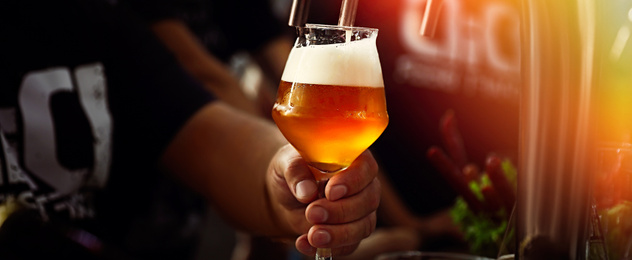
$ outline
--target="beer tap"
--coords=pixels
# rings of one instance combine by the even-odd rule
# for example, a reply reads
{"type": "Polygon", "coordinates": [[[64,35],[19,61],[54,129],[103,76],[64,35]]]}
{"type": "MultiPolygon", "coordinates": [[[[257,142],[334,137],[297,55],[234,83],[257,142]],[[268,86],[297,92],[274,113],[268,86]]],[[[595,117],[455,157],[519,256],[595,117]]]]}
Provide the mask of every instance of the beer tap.
{"type": "Polygon", "coordinates": [[[440,11],[443,5],[443,0],[427,0],[423,17],[420,29],[420,35],[427,37],[434,37],[439,17],[440,11]]]}
{"type": "Polygon", "coordinates": [[[297,35],[300,36],[303,34],[303,29],[305,26],[309,12],[309,9],[311,0],[293,0],[290,12],[289,18],[288,25],[295,27],[297,31],[297,35]]]}
{"type": "Polygon", "coordinates": [[[298,27],[304,27],[306,23],[309,12],[309,9],[311,0],[294,0],[291,7],[290,14],[288,24],[289,26],[298,27]]]}
{"type": "Polygon", "coordinates": [[[341,6],[340,14],[339,18],[338,25],[343,26],[353,26],[355,20],[358,2],[358,0],[343,0],[341,6]]]}

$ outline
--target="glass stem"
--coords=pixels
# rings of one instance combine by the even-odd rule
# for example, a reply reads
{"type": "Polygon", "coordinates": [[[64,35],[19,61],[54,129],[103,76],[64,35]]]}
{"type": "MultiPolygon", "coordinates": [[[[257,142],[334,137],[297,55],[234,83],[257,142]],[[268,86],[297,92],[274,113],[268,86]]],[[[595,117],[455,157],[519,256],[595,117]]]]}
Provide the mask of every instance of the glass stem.
{"type": "MultiPolygon", "coordinates": [[[[331,250],[330,248],[317,248],[316,254],[315,256],[315,260],[331,260],[333,259],[332,255],[331,250]]],[[[325,198],[325,188],[328,182],[328,179],[323,180],[317,181],[319,198],[325,198]]]]}
{"type": "Polygon", "coordinates": [[[317,248],[316,257],[315,255],[315,260],[332,260],[333,258],[332,259],[331,249],[329,248],[317,248]]]}

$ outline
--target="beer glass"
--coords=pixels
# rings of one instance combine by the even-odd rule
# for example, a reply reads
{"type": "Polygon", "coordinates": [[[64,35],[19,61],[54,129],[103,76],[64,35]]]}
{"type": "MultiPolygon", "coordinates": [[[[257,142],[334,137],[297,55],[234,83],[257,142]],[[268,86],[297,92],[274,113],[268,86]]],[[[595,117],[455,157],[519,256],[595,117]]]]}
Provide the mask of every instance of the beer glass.
{"type": "Polygon", "coordinates": [[[490,258],[472,255],[456,253],[448,252],[434,252],[412,251],[401,251],[397,252],[393,252],[381,254],[377,256],[375,260],[495,260],[490,258]]]}
{"type": "MultiPolygon", "coordinates": [[[[330,177],[344,170],[381,135],[388,123],[383,78],[376,45],[377,29],[328,25],[308,24],[298,30],[299,34],[287,61],[278,90],[276,101],[273,108],[272,117],[285,137],[297,150],[305,160],[318,183],[321,197],[327,181],[330,177]]],[[[331,252],[327,249],[318,249],[316,259],[331,259],[331,252]]]]}

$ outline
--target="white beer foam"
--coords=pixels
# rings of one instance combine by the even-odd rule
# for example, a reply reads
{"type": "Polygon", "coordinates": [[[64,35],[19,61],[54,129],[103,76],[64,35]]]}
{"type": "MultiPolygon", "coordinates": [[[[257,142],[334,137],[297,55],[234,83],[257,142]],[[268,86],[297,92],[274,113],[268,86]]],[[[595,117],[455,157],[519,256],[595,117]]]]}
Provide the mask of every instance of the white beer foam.
{"type": "Polygon", "coordinates": [[[324,45],[313,45],[297,48],[293,48],[288,58],[282,77],[282,81],[310,84],[337,85],[350,86],[380,87],[384,87],[382,72],[376,45],[376,38],[370,38],[357,41],[352,41],[347,43],[324,45]]]}

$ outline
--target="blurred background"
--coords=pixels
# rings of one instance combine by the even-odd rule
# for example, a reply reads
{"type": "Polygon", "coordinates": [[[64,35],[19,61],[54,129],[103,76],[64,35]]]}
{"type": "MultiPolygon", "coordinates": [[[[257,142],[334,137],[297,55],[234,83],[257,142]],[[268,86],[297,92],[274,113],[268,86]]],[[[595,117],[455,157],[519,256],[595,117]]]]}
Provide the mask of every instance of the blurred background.
{"type": "MultiPolygon", "coordinates": [[[[506,162],[516,163],[518,139],[519,57],[519,2],[515,0],[484,0],[480,1],[454,0],[436,1],[431,10],[426,8],[430,0],[359,0],[355,26],[379,28],[378,45],[385,84],[390,123],[385,132],[371,148],[395,194],[414,218],[425,219],[453,210],[456,198],[461,195],[427,157],[428,149],[436,145],[449,151],[450,138],[456,139],[465,152],[458,159],[460,168],[466,165],[480,174],[485,171],[486,161],[492,153],[506,162]],[[434,18],[432,35],[422,35],[420,31],[423,19],[427,13],[434,18]]],[[[248,52],[243,51],[224,58],[232,71],[239,79],[243,91],[252,100],[262,99],[261,93],[274,93],[278,83],[266,76],[266,72],[248,52]]],[[[203,259],[211,252],[225,251],[227,256],[239,257],[244,254],[242,244],[234,242],[241,238],[223,224],[220,219],[212,217],[208,229],[216,228],[231,234],[231,239],[210,231],[199,257],[203,259]]],[[[342,0],[320,0],[311,2],[307,23],[337,24],[342,0]]],[[[437,236],[416,244],[413,248],[421,250],[471,252],[466,242],[437,236]]],[[[293,41],[296,30],[286,25],[292,0],[268,0],[287,40],[293,41]]],[[[379,226],[391,226],[398,225],[396,216],[382,216],[379,226]]],[[[497,249],[504,232],[495,230],[493,245],[497,249]]]]}

